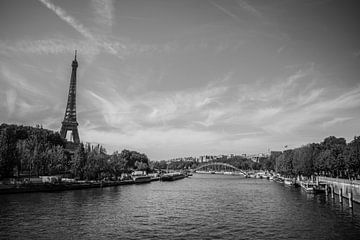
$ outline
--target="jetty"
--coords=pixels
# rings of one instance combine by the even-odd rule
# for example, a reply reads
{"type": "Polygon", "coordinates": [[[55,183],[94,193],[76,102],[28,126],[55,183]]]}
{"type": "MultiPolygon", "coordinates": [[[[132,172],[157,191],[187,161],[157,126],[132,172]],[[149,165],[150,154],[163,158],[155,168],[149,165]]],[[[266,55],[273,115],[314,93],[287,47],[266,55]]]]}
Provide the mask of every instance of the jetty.
{"type": "Polygon", "coordinates": [[[344,197],[345,198],[349,201],[349,206],[352,207],[352,203],[353,201],[359,203],[360,203],[360,181],[358,180],[341,179],[337,178],[323,177],[318,177],[318,181],[321,183],[325,183],[327,185],[325,186],[326,190],[325,191],[327,195],[331,194],[331,198],[335,198],[335,195],[338,195],[339,201],[340,202],[342,202],[344,197]]]}

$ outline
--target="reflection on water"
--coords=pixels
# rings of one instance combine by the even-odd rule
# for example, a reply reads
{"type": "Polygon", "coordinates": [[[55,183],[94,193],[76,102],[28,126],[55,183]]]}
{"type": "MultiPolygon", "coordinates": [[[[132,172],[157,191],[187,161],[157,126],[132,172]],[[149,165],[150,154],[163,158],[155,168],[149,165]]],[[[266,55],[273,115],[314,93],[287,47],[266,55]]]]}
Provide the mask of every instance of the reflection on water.
{"type": "Polygon", "coordinates": [[[279,184],[260,179],[246,179],[234,176],[214,175],[194,175],[193,177],[173,182],[154,182],[150,184],[122,186],[99,189],[92,189],[52,193],[40,193],[5,195],[0,196],[0,238],[11,239],[103,239],[115,238],[128,239],[290,239],[357,239],[360,234],[360,207],[356,203],[353,209],[348,208],[347,202],[340,204],[338,198],[332,199],[326,195],[308,194],[298,189],[285,187],[279,184]]]}

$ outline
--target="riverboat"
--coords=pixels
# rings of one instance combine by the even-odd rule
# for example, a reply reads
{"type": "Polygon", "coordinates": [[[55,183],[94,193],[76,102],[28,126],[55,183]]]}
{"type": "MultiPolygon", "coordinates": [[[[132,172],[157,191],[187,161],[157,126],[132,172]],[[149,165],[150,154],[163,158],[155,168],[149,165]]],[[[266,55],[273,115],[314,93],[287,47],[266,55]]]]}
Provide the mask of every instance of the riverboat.
{"type": "Polygon", "coordinates": [[[173,173],[168,173],[161,176],[160,179],[162,181],[173,181],[185,178],[185,175],[179,172],[175,172],[173,173]]]}
{"type": "Polygon", "coordinates": [[[285,178],[284,180],[284,184],[288,186],[294,186],[295,184],[296,183],[292,180],[294,179],[289,178],[285,178]]]}
{"type": "Polygon", "coordinates": [[[326,190],[326,183],[317,183],[319,184],[315,185],[314,190],[315,192],[320,193],[325,192],[326,190]]]}
{"type": "Polygon", "coordinates": [[[151,177],[147,175],[134,175],[136,176],[132,176],[132,178],[135,184],[147,183],[151,182],[151,177]]]}
{"type": "Polygon", "coordinates": [[[148,174],[149,177],[150,175],[151,181],[159,181],[160,179],[160,175],[157,173],[151,173],[153,174],[148,174]]]}
{"type": "Polygon", "coordinates": [[[304,182],[306,181],[302,181],[300,185],[301,185],[302,189],[303,189],[307,192],[310,193],[314,193],[315,191],[315,185],[316,187],[315,183],[308,181],[304,182]]]}
{"type": "Polygon", "coordinates": [[[281,177],[276,176],[272,179],[276,182],[279,183],[284,183],[284,179],[281,177]]]}

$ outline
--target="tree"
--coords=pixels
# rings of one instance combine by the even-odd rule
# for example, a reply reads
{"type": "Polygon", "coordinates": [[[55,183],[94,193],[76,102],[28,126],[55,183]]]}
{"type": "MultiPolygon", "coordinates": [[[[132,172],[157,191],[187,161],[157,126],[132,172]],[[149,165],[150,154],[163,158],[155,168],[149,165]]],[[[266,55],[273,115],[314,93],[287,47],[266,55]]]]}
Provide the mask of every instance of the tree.
{"type": "Polygon", "coordinates": [[[163,169],[167,169],[167,164],[165,160],[160,160],[162,161],[152,161],[150,164],[152,169],[156,169],[159,170],[163,169]]]}
{"type": "Polygon", "coordinates": [[[285,150],[281,155],[276,158],[276,163],[275,165],[276,171],[284,175],[288,176],[292,176],[295,174],[293,170],[293,166],[292,164],[293,160],[294,152],[293,150],[285,150]]]}
{"type": "Polygon", "coordinates": [[[63,173],[67,170],[66,167],[66,158],[63,147],[59,145],[55,146],[53,146],[48,148],[46,157],[48,160],[48,174],[52,175],[57,174],[63,173]]]}
{"type": "Polygon", "coordinates": [[[85,153],[85,149],[83,143],[81,143],[75,151],[75,153],[71,163],[71,173],[76,177],[80,179],[84,179],[85,175],[84,171],[86,163],[87,163],[87,154],[85,153]]]}
{"type": "Polygon", "coordinates": [[[145,163],[140,161],[136,161],[135,164],[136,169],[142,171],[148,170],[149,166],[145,163]]]}
{"type": "Polygon", "coordinates": [[[13,170],[16,165],[18,165],[19,160],[16,147],[17,147],[16,141],[17,142],[16,136],[15,129],[11,127],[8,128],[5,128],[1,130],[0,135],[0,178],[4,178],[13,177],[13,170]]]}
{"type": "Polygon", "coordinates": [[[111,172],[115,177],[116,178],[120,177],[122,173],[125,173],[126,171],[126,162],[122,157],[121,159],[121,155],[116,151],[110,157],[109,161],[111,172]]]}
{"type": "Polygon", "coordinates": [[[340,172],[345,170],[345,160],[343,155],[346,145],[346,140],[343,138],[338,138],[331,136],[324,139],[324,141],[320,144],[320,148],[321,152],[316,159],[315,164],[315,168],[321,171],[325,172],[325,174],[333,176],[338,176],[342,173],[340,172]]]}
{"type": "Polygon", "coordinates": [[[346,150],[345,155],[344,153],[345,166],[347,170],[349,177],[355,178],[356,177],[360,174],[360,137],[358,136],[359,137],[354,137],[354,140],[349,143],[346,150]]]}
{"type": "Polygon", "coordinates": [[[303,175],[309,177],[314,174],[314,163],[313,165],[314,160],[314,156],[315,146],[312,144],[310,144],[294,150],[292,165],[293,167],[293,172],[297,175],[303,175]]]}

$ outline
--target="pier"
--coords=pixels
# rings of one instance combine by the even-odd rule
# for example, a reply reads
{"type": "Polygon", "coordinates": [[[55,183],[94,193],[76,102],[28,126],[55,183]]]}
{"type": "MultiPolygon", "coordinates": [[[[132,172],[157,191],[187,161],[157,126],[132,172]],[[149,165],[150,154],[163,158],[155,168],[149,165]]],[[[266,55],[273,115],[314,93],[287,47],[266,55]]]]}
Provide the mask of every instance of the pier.
{"type": "Polygon", "coordinates": [[[332,199],[334,199],[336,194],[339,198],[339,202],[343,202],[343,198],[347,199],[349,203],[349,206],[352,207],[352,203],[353,201],[359,203],[360,203],[360,181],[358,180],[352,180],[335,178],[325,177],[318,177],[318,181],[326,183],[326,194],[330,194],[332,199]]]}

